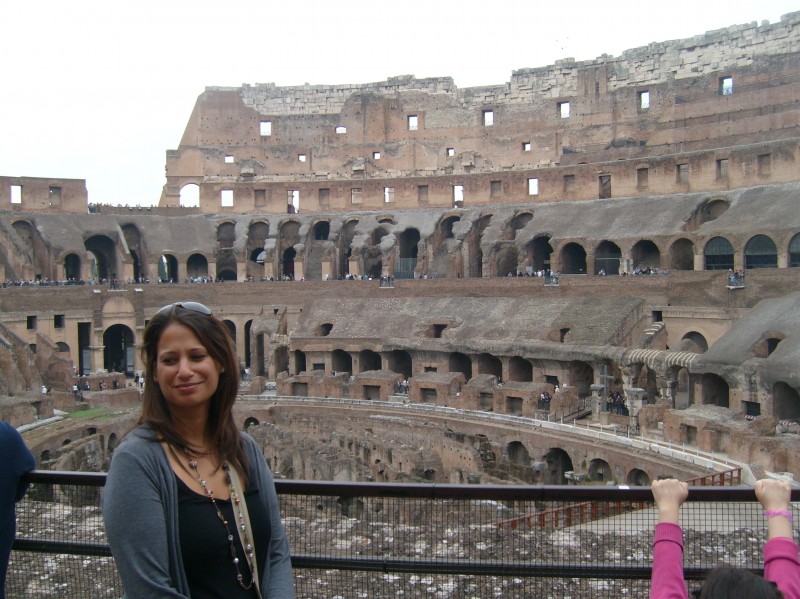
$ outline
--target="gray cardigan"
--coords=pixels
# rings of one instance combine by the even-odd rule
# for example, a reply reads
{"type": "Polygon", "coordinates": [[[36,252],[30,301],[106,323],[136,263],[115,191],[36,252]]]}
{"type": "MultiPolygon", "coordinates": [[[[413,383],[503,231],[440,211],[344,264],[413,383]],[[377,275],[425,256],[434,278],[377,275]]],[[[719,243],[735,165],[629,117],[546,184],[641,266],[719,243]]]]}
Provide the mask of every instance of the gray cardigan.
{"type": "MultiPolygon", "coordinates": [[[[155,433],[148,427],[140,427],[130,433],[115,451],[109,470],[102,503],[107,537],[128,598],[139,599],[189,598],[189,589],[179,544],[178,491],[176,477],[161,444],[152,440],[155,433]]],[[[267,559],[261,577],[261,592],[264,599],[293,599],[295,595],[288,541],[280,518],[278,502],[273,479],[260,449],[251,437],[242,433],[249,469],[249,479],[256,485],[271,523],[272,533],[267,559]]]]}

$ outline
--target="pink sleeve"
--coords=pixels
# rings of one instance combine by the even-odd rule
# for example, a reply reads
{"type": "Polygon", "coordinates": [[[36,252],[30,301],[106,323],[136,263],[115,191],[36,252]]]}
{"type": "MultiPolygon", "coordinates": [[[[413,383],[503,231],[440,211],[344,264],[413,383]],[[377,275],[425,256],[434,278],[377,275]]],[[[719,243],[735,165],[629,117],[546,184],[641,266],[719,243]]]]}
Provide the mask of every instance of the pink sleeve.
{"type": "Polygon", "coordinates": [[[798,556],[798,547],[793,540],[785,537],[777,537],[767,541],[764,547],[764,577],[768,580],[775,582],[784,595],[785,599],[800,599],[800,560],[798,556]]]}
{"type": "Polygon", "coordinates": [[[650,599],[688,599],[683,572],[683,543],[682,530],[678,525],[667,523],[660,523],[656,525],[654,540],[650,599]]]}

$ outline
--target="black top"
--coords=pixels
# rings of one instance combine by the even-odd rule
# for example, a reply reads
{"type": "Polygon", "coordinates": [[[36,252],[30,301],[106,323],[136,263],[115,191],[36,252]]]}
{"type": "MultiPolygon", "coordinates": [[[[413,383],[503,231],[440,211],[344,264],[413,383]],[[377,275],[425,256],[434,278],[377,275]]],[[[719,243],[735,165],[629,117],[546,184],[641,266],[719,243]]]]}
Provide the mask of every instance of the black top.
{"type": "MultiPolygon", "coordinates": [[[[250,590],[243,589],[237,580],[237,572],[233,562],[228,535],[210,499],[190,489],[180,478],[176,476],[178,484],[180,542],[182,559],[193,599],[252,599],[256,596],[254,584],[250,590]]],[[[270,515],[258,507],[262,503],[256,499],[260,491],[250,483],[245,493],[253,532],[248,530],[248,538],[254,539],[259,573],[263,575],[271,534],[270,515]]],[[[246,586],[251,580],[251,572],[243,551],[237,530],[238,510],[234,510],[231,501],[216,499],[217,505],[227,521],[239,559],[238,567],[246,586]]]]}

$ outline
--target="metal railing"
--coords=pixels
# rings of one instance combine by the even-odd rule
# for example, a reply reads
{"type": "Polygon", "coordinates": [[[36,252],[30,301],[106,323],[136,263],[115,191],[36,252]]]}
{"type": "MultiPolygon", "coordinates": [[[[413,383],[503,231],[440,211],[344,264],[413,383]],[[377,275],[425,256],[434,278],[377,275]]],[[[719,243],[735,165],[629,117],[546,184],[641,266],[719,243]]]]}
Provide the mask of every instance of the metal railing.
{"type": "MultiPolygon", "coordinates": [[[[646,596],[649,587],[652,533],[657,518],[649,489],[602,486],[530,486],[346,483],[278,480],[277,484],[283,520],[291,543],[297,597],[490,597],[557,596],[590,597],[646,596]],[[578,504],[593,517],[556,525],[545,517],[538,527],[502,525],[517,518],[557,512],[561,508],[578,504]]],[[[66,598],[120,597],[123,591],[106,542],[99,503],[105,474],[35,471],[27,476],[32,485],[27,497],[18,506],[18,532],[10,565],[7,587],[8,597],[55,596],[66,598]]],[[[719,563],[728,562],[760,573],[765,530],[760,508],[750,487],[691,487],[686,513],[686,578],[695,581],[719,563]]],[[[800,490],[793,492],[793,500],[800,500],[800,490]]]]}

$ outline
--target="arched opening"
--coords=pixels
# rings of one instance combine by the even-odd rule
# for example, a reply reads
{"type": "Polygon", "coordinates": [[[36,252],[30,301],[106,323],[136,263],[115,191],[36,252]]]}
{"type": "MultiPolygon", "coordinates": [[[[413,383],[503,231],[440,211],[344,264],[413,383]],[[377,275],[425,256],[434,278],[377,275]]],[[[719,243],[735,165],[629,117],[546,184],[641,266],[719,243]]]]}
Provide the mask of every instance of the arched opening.
{"type": "Polygon", "coordinates": [[[729,408],[729,397],[730,393],[728,383],[719,376],[711,373],[706,373],[702,375],[702,403],[705,405],[714,405],[726,408],[729,408]]]}
{"type": "Polygon", "coordinates": [[[296,350],[293,352],[294,362],[294,369],[293,373],[298,374],[307,370],[306,356],[304,352],[300,350],[296,350]]]}
{"type": "Polygon", "coordinates": [[[594,380],[594,372],[592,366],[585,362],[581,361],[571,361],[569,364],[569,371],[570,385],[575,387],[578,396],[585,397],[591,394],[591,386],[594,380]]]}
{"type": "Polygon", "coordinates": [[[705,353],[708,349],[708,345],[707,341],[703,335],[694,331],[685,333],[677,350],[700,354],[705,353]]]}
{"type": "Polygon", "coordinates": [[[705,266],[705,270],[732,270],[734,266],[734,252],[733,247],[727,239],[723,237],[713,237],[706,245],[704,250],[705,266]]]}
{"type": "Polygon", "coordinates": [[[551,266],[551,258],[553,251],[549,236],[540,236],[532,240],[527,246],[528,261],[531,268],[535,271],[542,271],[550,270],[551,266]]]}
{"type": "Polygon", "coordinates": [[[777,248],[773,240],[769,237],[765,235],[756,235],[749,240],[745,246],[745,269],[770,268],[777,268],[777,248]]]}
{"type": "Polygon", "coordinates": [[[104,368],[110,372],[121,372],[133,376],[134,372],[135,354],[134,335],[130,328],[121,324],[115,324],[106,329],[103,334],[104,356],[104,368]]]}
{"type": "Polygon", "coordinates": [[[494,254],[495,270],[496,276],[516,276],[518,272],[518,251],[516,245],[509,242],[505,242],[495,247],[494,254]]]}
{"type": "Polygon", "coordinates": [[[199,185],[195,184],[187,184],[182,187],[180,191],[180,197],[179,202],[181,207],[199,207],[199,185]]]}
{"type": "Polygon", "coordinates": [[[315,224],[312,231],[312,236],[315,241],[327,241],[329,236],[330,230],[330,223],[327,221],[320,221],[315,224]]]}
{"type": "Polygon", "coordinates": [[[631,486],[649,487],[651,483],[649,475],[643,470],[635,468],[630,470],[628,474],[626,479],[626,483],[631,486]]]}
{"type": "Polygon", "coordinates": [[[613,481],[613,474],[610,465],[605,460],[597,458],[590,461],[587,475],[591,481],[602,482],[606,482],[613,481]]]}
{"type": "Polygon", "coordinates": [[[600,243],[595,250],[595,257],[594,274],[618,275],[621,257],[621,250],[615,243],[606,240],[600,243]]]}
{"type": "Polygon", "coordinates": [[[800,420],[800,395],[796,389],[783,382],[776,382],[773,386],[772,394],[773,396],[773,414],[776,419],[781,420],[792,420],[796,421],[800,420]]]}
{"type": "Polygon", "coordinates": [[[567,244],[562,248],[560,256],[561,274],[586,274],[586,251],[580,244],[572,242],[567,244]]]}
{"type": "Polygon", "coordinates": [[[574,471],[574,467],[571,459],[566,451],[560,448],[552,448],[544,455],[544,460],[546,467],[544,484],[555,485],[564,485],[568,483],[565,473],[574,471]]]}
{"type": "Polygon", "coordinates": [[[789,267],[800,267],[800,234],[796,234],[790,242],[788,250],[789,252],[788,263],[789,267]]]}
{"type": "Polygon", "coordinates": [[[116,278],[118,272],[116,255],[117,255],[115,242],[108,237],[103,235],[95,235],[85,240],[85,248],[95,256],[96,262],[96,276],[101,280],[109,281],[116,278]]]}
{"type": "Polygon", "coordinates": [[[393,372],[401,374],[407,379],[412,377],[412,359],[410,353],[404,350],[392,350],[388,356],[388,369],[393,372]]]}
{"type": "Polygon", "coordinates": [[[64,270],[64,276],[67,281],[74,281],[76,282],[82,280],[81,269],[81,259],[76,253],[70,253],[65,256],[63,264],[64,270]]]}
{"type": "Polygon", "coordinates": [[[453,226],[460,221],[461,217],[459,216],[451,216],[446,218],[442,219],[440,226],[440,234],[442,239],[453,239],[454,237],[453,226]]]}
{"type": "Polygon", "coordinates": [[[472,377],[472,363],[469,357],[462,353],[454,352],[449,355],[448,362],[448,372],[459,372],[463,374],[466,382],[468,382],[472,377]]]}
{"type": "Polygon", "coordinates": [[[265,272],[264,263],[266,256],[265,249],[266,241],[269,235],[269,222],[258,221],[250,224],[249,228],[245,253],[248,257],[247,266],[247,275],[256,278],[263,277],[265,272]]]}
{"type": "Polygon", "coordinates": [[[533,218],[533,214],[529,212],[524,212],[514,216],[509,222],[503,233],[502,238],[508,240],[514,240],[518,231],[524,228],[533,218]]]}
{"type": "Polygon", "coordinates": [[[399,257],[395,265],[395,278],[400,279],[413,279],[417,263],[418,255],[418,246],[420,239],[420,233],[416,228],[411,228],[404,231],[399,238],[399,257]]]}
{"type": "Polygon", "coordinates": [[[339,349],[337,349],[332,352],[331,361],[331,367],[334,372],[339,373],[352,373],[352,357],[349,352],[339,349]]]}
{"type": "Polygon", "coordinates": [[[24,275],[21,273],[17,273],[17,278],[33,278],[37,280],[52,277],[50,266],[49,249],[33,224],[25,220],[20,220],[13,222],[12,227],[17,235],[18,240],[22,242],[25,248],[29,253],[33,261],[33,273],[24,275]]]}
{"type": "Polygon", "coordinates": [[[64,342],[60,342],[55,343],[59,353],[66,353],[68,354],[70,352],[70,348],[68,344],[64,342]]]}
{"type": "Polygon", "coordinates": [[[249,320],[245,322],[244,329],[245,338],[244,349],[245,354],[244,359],[246,368],[251,368],[251,347],[252,338],[251,334],[252,324],[253,320],[249,320]]]}
{"type": "Polygon", "coordinates": [[[693,403],[691,394],[690,379],[689,373],[687,368],[681,368],[677,370],[676,375],[677,386],[674,392],[675,398],[675,408],[680,409],[684,409],[693,403]]]}
{"type": "Polygon", "coordinates": [[[349,220],[343,227],[339,235],[338,243],[339,251],[339,268],[338,273],[341,278],[343,278],[350,273],[350,259],[352,255],[352,250],[351,245],[355,236],[358,220],[349,220]]]}
{"type": "Polygon", "coordinates": [[[677,270],[687,271],[694,270],[694,246],[693,242],[686,238],[682,238],[675,241],[670,248],[670,269],[677,270]]]}
{"type": "Polygon", "coordinates": [[[216,259],[216,279],[223,281],[237,281],[237,263],[234,250],[229,249],[218,251],[216,259]]]}
{"type": "Polygon", "coordinates": [[[468,248],[468,276],[479,278],[483,276],[483,250],[481,246],[482,237],[485,230],[488,226],[492,217],[491,215],[484,215],[474,224],[466,239],[466,244],[468,248]]]}
{"type": "Polygon", "coordinates": [[[506,452],[509,462],[514,465],[526,467],[530,467],[531,461],[529,453],[525,446],[520,441],[513,441],[508,444],[506,448],[506,452]]]}
{"type": "Polygon", "coordinates": [[[526,382],[533,382],[533,366],[529,361],[519,356],[512,356],[509,361],[509,381],[526,382]]]}
{"type": "Polygon", "coordinates": [[[496,376],[498,380],[502,380],[502,364],[500,359],[488,353],[481,353],[477,358],[478,374],[488,374],[496,376]]]}
{"type": "Polygon", "coordinates": [[[778,332],[770,332],[763,335],[752,347],[750,352],[750,356],[764,359],[768,357],[776,350],[778,346],[785,337],[784,333],[778,332]]]}
{"type": "Polygon", "coordinates": [[[178,283],[178,263],[176,257],[172,255],[166,254],[161,256],[158,262],[158,278],[159,282],[170,283],[178,283]]]}
{"type": "Polygon", "coordinates": [[[223,222],[218,225],[217,230],[216,237],[218,245],[218,249],[229,249],[233,248],[236,240],[235,226],[235,222],[223,222]]]}
{"type": "Polygon", "coordinates": [[[661,258],[660,251],[654,242],[650,240],[640,240],[632,247],[631,252],[632,263],[634,268],[638,268],[642,270],[649,269],[660,269],[661,265],[661,258]]]}
{"type": "Polygon", "coordinates": [[[145,273],[142,262],[147,263],[147,255],[142,237],[138,227],[132,224],[127,224],[122,226],[123,233],[132,261],[134,281],[138,282],[144,279],[145,273]]]}
{"type": "Polygon", "coordinates": [[[186,269],[187,276],[190,281],[199,282],[208,279],[208,262],[206,258],[203,254],[195,253],[188,257],[186,269]]]}
{"type": "Polygon", "coordinates": [[[246,419],[244,423],[244,429],[246,430],[254,426],[259,426],[260,422],[257,418],[251,416],[246,419]]]}
{"type": "Polygon", "coordinates": [[[360,372],[373,371],[377,371],[382,369],[382,363],[380,354],[371,350],[362,350],[359,354],[359,364],[360,372]]]}
{"type": "MultiPolygon", "coordinates": [[[[276,374],[283,372],[289,373],[290,369],[289,362],[289,352],[287,347],[283,346],[278,346],[273,353],[273,360],[274,370],[276,374]]],[[[263,343],[264,335],[259,335],[258,339],[263,343]]],[[[268,376],[270,372],[264,371],[263,376],[268,376]]],[[[304,360],[301,366],[305,367],[304,360]]]]}
{"type": "Polygon", "coordinates": [[[230,334],[233,341],[235,346],[236,343],[236,336],[237,338],[236,326],[234,322],[224,318],[223,322],[226,326],[230,334]]]}
{"type": "Polygon", "coordinates": [[[282,276],[293,281],[295,272],[295,265],[296,251],[292,246],[283,252],[282,259],[282,276]]]}

